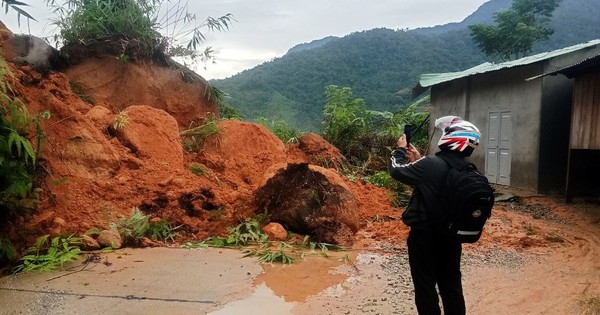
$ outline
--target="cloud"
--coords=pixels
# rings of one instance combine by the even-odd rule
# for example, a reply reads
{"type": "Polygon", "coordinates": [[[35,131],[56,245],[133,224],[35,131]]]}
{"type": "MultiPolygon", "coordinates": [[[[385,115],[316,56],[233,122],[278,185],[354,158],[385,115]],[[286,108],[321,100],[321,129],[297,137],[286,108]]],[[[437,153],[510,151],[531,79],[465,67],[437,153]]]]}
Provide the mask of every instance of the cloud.
{"type": "MultiPolygon", "coordinates": [[[[207,79],[224,78],[283,55],[293,46],[330,36],[344,36],[354,32],[381,27],[397,29],[424,27],[462,21],[487,0],[376,0],[368,2],[364,0],[253,0],[205,0],[188,2],[188,11],[195,14],[200,21],[209,16],[216,17],[231,13],[236,21],[232,23],[230,29],[224,32],[204,32],[207,39],[204,44],[213,48],[217,58],[217,63],[208,65],[206,71],[201,67],[196,70],[207,79]]],[[[41,31],[51,16],[44,0],[32,0],[27,2],[32,6],[25,9],[41,22],[31,22],[31,34],[39,36],[47,36],[52,33],[52,28],[41,31]]],[[[9,11],[2,21],[13,31],[28,32],[27,28],[17,26],[15,14],[9,11]]],[[[178,1],[162,2],[173,5],[178,1]]]]}

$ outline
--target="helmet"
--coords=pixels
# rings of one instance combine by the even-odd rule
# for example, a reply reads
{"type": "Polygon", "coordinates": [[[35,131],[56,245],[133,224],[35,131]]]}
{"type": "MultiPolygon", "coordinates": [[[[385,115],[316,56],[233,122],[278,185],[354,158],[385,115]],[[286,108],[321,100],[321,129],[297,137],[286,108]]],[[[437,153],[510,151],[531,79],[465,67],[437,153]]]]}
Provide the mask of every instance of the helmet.
{"type": "Polygon", "coordinates": [[[480,135],[481,135],[477,127],[471,123],[457,116],[447,116],[439,118],[435,122],[435,126],[442,130],[442,135],[438,143],[439,148],[444,151],[454,151],[462,153],[466,157],[470,156],[479,143],[480,135]]]}

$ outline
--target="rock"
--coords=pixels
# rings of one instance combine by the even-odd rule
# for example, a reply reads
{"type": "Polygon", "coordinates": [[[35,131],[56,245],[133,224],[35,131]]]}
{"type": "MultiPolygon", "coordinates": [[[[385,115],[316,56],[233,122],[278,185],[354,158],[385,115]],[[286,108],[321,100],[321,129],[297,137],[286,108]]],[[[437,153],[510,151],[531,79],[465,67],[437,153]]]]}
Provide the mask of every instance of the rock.
{"type": "Polygon", "coordinates": [[[88,235],[85,235],[85,234],[80,237],[82,242],[82,246],[84,250],[97,250],[101,248],[99,243],[93,238],[88,235]]]}
{"type": "Polygon", "coordinates": [[[131,106],[124,110],[123,114],[126,118],[126,122],[123,128],[117,130],[117,136],[125,146],[129,148],[138,158],[145,162],[151,162],[162,166],[171,168],[175,167],[179,168],[183,168],[183,149],[177,121],[165,111],[144,105],[131,106]]]}
{"type": "Polygon", "coordinates": [[[139,245],[142,247],[157,247],[161,245],[157,242],[147,237],[144,237],[140,239],[140,241],[139,245]]]}
{"type": "Polygon", "coordinates": [[[55,217],[53,221],[53,226],[56,227],[62,227],[66,225],[66,221],[63,219],[59,217],[55,217]]]}
{"type": "Polygon", "coordinates": [[[269,238],[270,240],[279,241],[284,241],[287,239],[288,233],[285,229],[281,224],[275,222],[271,222],[263,227],[262,230],[269,238]]]}
{"type": "Polygon", "coordinates": [[[262,185],[258,189],[255,194],[256,209],[270,213],[272,221],[286,225],[293,232],[314,237],[317,242],[347,245],[352,243],[353,235],[358,229],[359,224],[357,204],[353,194],[338,174],[331,170],[305,163],[295,164],[291,163],[282,166],[262,185]]]}
{"type": "Polygon", "coordinates": [[[98,244],[103,247],[112,247],[113,249],[117,249],[122,247],[122,240],[120,235],[117,231],[113,230],[104,230],[102,231],[101,231],[97,239],[98,244]]]}
{"type": "Polygon", "coordinates": [[[37,71],[41,73],[47,73],[52,69],[57,69],[64,66],[64,60],[61,59],[59,51],[47,43],[43,39],[30,35],[22,34],[12,35],[5,43],[5,47],[3,53],[11,61],[21,65],[27,64],[34,68],[37,71]]]}

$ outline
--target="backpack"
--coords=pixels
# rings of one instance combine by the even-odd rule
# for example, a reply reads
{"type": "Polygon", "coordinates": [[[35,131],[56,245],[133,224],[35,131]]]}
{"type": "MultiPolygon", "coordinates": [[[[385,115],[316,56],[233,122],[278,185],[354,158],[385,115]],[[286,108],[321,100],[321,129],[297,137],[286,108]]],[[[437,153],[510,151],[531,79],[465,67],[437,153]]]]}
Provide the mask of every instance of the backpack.
{"type": "Polygon", "coordinates": [[[457,238],[460,243],[473,243],[478,241],[481,236],[485,223],[491,215],[491,211],[495,200],[494,191],[485,176],[479,172],[474,164],[469,162],[458,163],[446,157],[439,156],[450,166],[443,186],[438,205],[438,217],[435,224],[437,229],[446,235],[450,235],[457,238]]]}

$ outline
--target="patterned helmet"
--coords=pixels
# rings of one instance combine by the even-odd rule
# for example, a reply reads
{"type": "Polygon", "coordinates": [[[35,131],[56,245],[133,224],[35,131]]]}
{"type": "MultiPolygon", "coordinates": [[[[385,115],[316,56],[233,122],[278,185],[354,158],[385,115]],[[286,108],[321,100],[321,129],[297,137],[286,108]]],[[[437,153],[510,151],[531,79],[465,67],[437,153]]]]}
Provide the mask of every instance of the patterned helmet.
{"type": "Polygon", "coordinates": [[[471,123],[457,116],[446,116],[440,118],[435,121],[435,126],[440,129],[443,133],[438,143],[438,146],[441,150],[450,151],[450,150],[460,152],[466,157],[470,156],[479,143],[480,135],[481,135],[477,127],[471,123]]]}

